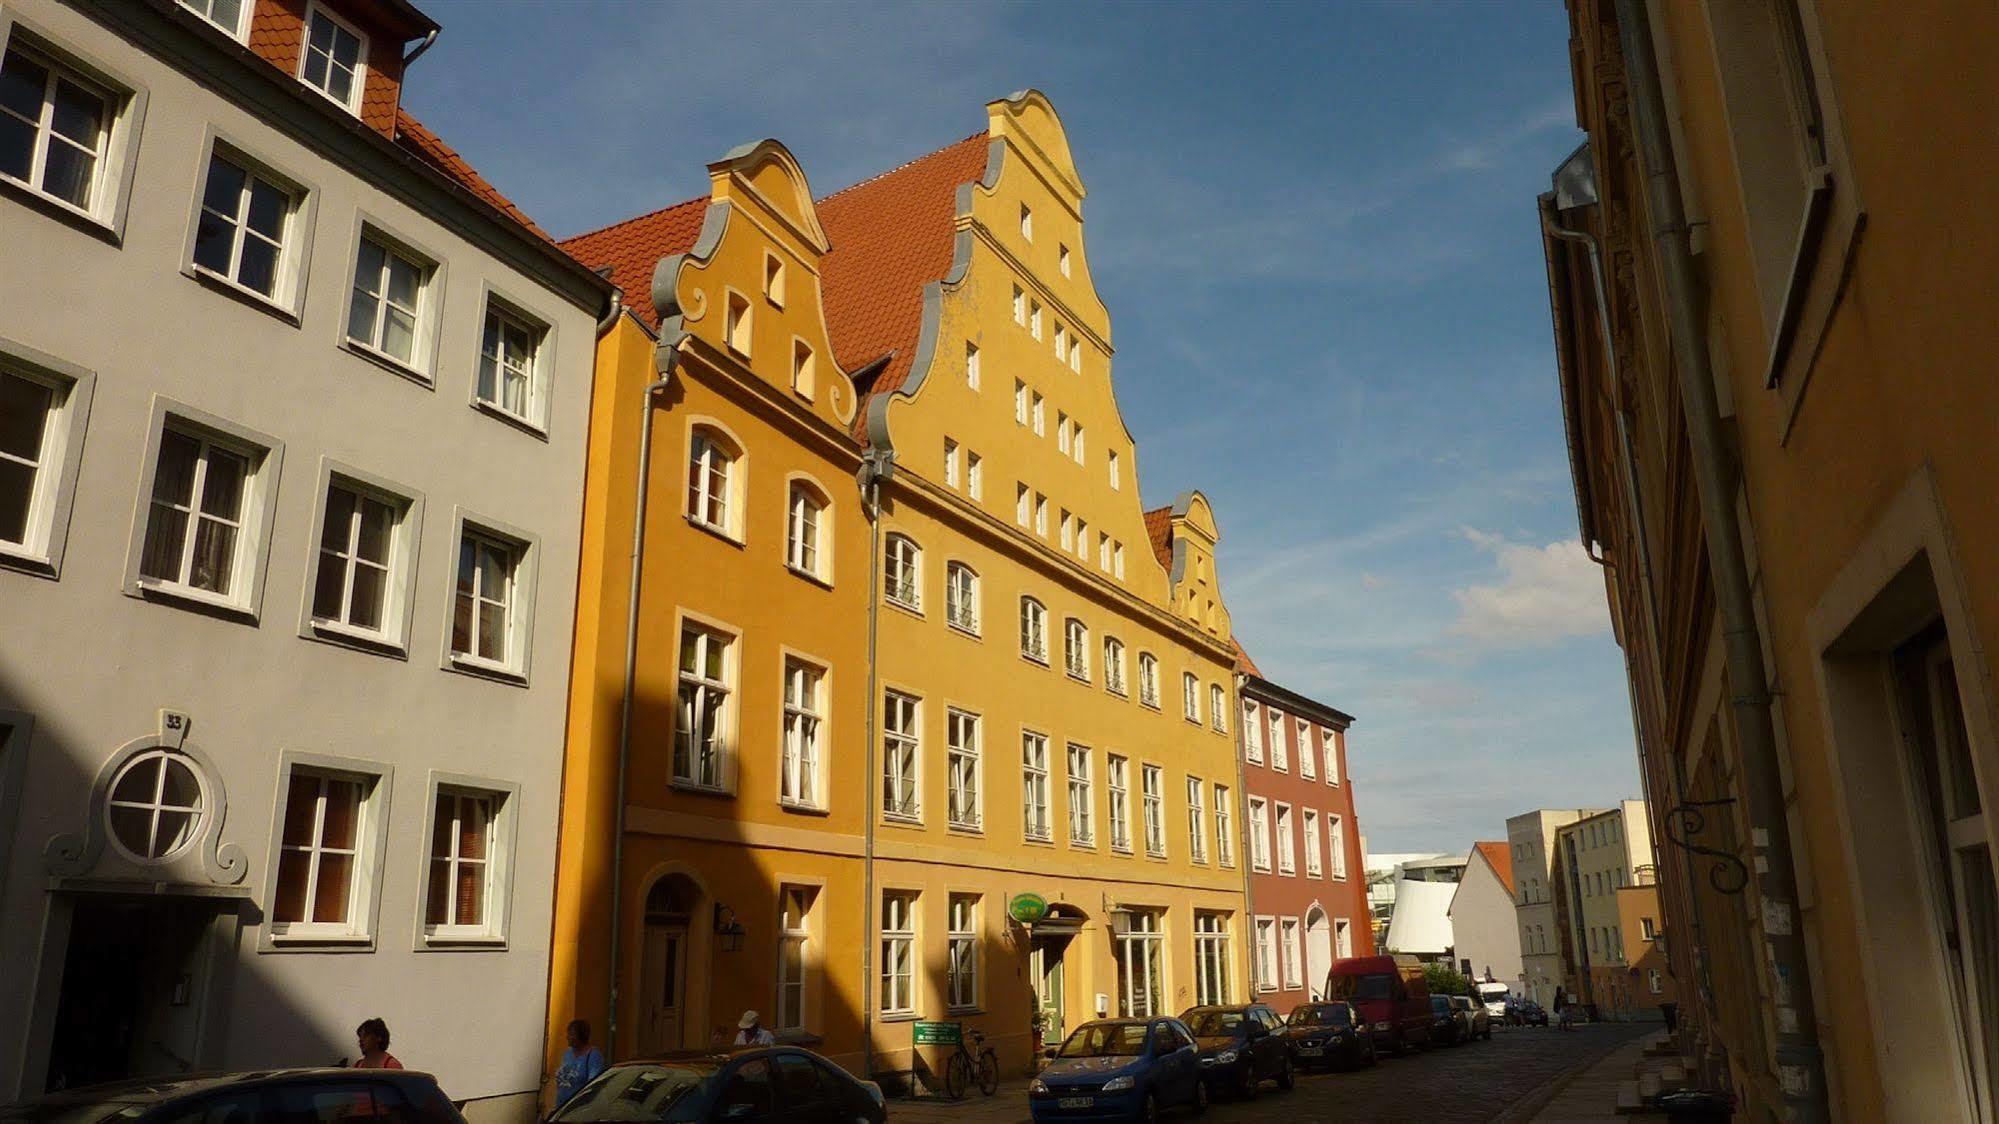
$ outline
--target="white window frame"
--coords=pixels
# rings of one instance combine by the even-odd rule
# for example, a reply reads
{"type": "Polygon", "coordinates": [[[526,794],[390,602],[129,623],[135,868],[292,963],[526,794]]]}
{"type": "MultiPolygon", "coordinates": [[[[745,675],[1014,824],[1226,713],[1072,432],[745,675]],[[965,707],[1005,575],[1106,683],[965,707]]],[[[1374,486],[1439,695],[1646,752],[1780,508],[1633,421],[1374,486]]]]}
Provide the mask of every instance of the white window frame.
{"type": "Polygon", "coordinates": [[[1032,392],[1031,422],[1033,431],[1036,437],[1045,437],[1045,398],[1038,392],[1032,392]]]}
{"type": "Polygon", "coordinates": [[[686,454],[682,461],[680,479],[683,515],[690,524],[736,542],[742,542],[740,527],[745,523],[741,502],[747,493],[744,478],[747,459],[735,437],[713,423],[702,419],[691,419],[687,431],[686,454]]]}
{"type": "Polygon", "coordinates": [[[545,437],[552,393],[555,329],[552,322],[529,311],[526,304],[508,297],[488,286],[481,302],[479,361],[474,364],[469,401],[474,409],[545,437]],[[506,369],[504,354],[491,357],[494,364],[494,396],[483,396],[480,387],[480,368],[488,358],[485,345],[487,323],[495,320],[524,332],[530,339],[532,348],[525,371],[524,410],[516,411],[504,405],[506,369]]]}
{"type": "Polygon", "coordinates": [[[1107,455],[1109,484],[1113,491],[1121,490],[1121,460],[1119,452],[1112,449],[1107,455]]]}
{"type": "Polygon", "coordinates": [[[1031,492],[1025,483],[1016,481],[1016,523],[1024,529],[1031,527],[1031,492]]]}
{"type": "Polygon", "coordinates": [[[527,681],[530,672],[540,553],[539,537],[505,523],[459,509],[455,514],[452,564],[447,575],[449,609],[444,622],[444,667],[454,671],[522,683],[527,681]],[[454,650],[454,627],[460,557],[468,537],[511,553],[513,564],[509,594],[505,658],[499,661],[454,650]]]}
{"type": "Polygon", "coordinates": [[[1066,766],[1067,813],[1070,844],[1078,846],[1094,847],[1096,843],[1093,794],[1092,750],[1087,746],[1072,742],[1067,744],[1065,755],[1066,766]]]}
{"type": "Polygon", "coordinates": [[[1285,735],[1284,713],[1266,706],[1266,716],[1269,735],[1269,746],[1270,768],[1282,772],[1288,772],[1290,764],[1289,750],[1285,735]]]}
{"type": "Polygon", "coordinates": [[[805,1031],[809,1018],[809,1005],[812,995],[813,916],[823,887],[802,883],[784,883],[779,885],[778,928],[778,954],[775,969],[776,988],[772,1028],[779,1033],[799,1033],[805,1031]],[[797,979],[789,978],[787,950],[795,947],[797,979]],[[796,998],[789,998],[787,992],[795,992],[796,998]],[[788,1018],[795,1007],[795,1018],[788,1018]]]}
{"type": "Polygon", "coordinates": [[[974,637],[981,636],[981,601],[982,585],[979,573],[964,561],[948,560],[946,566],[946,624],[950,627],[974,637]]]}
{"type": "Polygon", "coordinates": [[[917,891],[885,889],[882,894],[880,932],[882,959],[877,995],[881,1014],[890,1017],[910,1017],[916,1013],[916,955],[921,897],[917,891]]]}
{"type": "Polygon", "coordinates": [[[1186,778],[1186,793],[1188,820],[1190,860],[1197,863],[1206,863],[1208,854],[1206,820],[1204,803],[1204,782],[1198,777],[1189,774],[1186,778]]]}
{"type": "Polygon", "coordinates": [[[1199,679],[1193,672],[1183,672],[1183,717],[1188,721],[1199,725],[1200,719],[1199,679]]]}
{"type": "Polygon", "coordinates": [[[1165,857],[1167,853],[1164,810],[1164,770],[1162,766],[1151,764],[1141,764],[1142,808],[1147,854],[1151,857],[1165,857]]]}
{"type": "Polygon", "coordinates": [[[254,0],[240,0],[237,18],[234,27],[216,19],[213,14],[214,0],[177,0],[179,6],[191,12],[195,15],[239,42],[243,40],[245,27],[254,7],[254,0]]]}
{"type": "Polygon", "coordinates": [[[892,532],[884,537],[882,586],[885,603],[919,614],[922,612],[922,549],[912,537],[902,532],[892,532]]]}
{"type": "MultiPolygon", "coordinates": [[[[322,456],[319,466],[311,528],[311,540],[298,632],[301,637],[367,650],[406,654],[412,629],[417,567],[425,501],[421,492],[322,456]],[[392,508],[396,519],[391,529],[389,567],[385,585],[381,628],[371,630],[342,621],[315,615],[317,584],[321,568],[330,563],[322,543],[328,504],[335,487],[392,508]]],[[[343,585],[343,605],[351,599],[351,576],[343,585]]],[[[351,537],[347,545],[350,550],[356,545],[351,537]]]]}
{"type": "Polygon", "coordinates": [[[27,504],[27,516],[21,541],[0,541],[0,566],[56,579],[61,575],[95,382],[94,372],[0,336],[0,377],[17,378],[45,389],[50,395],[35,466],[35,474],[27,504]]]}
{"type": "Polygon", "coordinates": [[[1163,911],[1146,909],[1119,910],[1113,922],[1120,1008],[1120,1017],[1159,1018],[1166,1012],[1155,1006],[1153,996],[1157,992],[1163,1005],[1165,1000],[1163,911]]]}
{"type": "Polygon", "coordinates": [[[1019,284],[1014,284],[1012,288],[1011,309],[1013,321],[1018,325],[1024,326],[1026,322],[1026,299],[1024,291],[1019,284]]]}
{"type": "Polygon", "coordinates": [[[1089,658],[1089,627],[1077,617],[1065,618],[1065,637],[1064,642],[1065,672],[1072,678],[1087,683],[1091,678],[1089,658]]]}
{"type": "Polygon", "coordinates": [[[193,188],[182,263],[182,273],[216,290],[273,313],[295,325],[301,320],[306,277],[309,268],[319,191],[212,128],[206,137],[193,188]],[[241,248],[245,233],[251,179],[260,180],[286,198],[287,205],[279,239],[271,293],[262,293],[236,279],[241,265],[241,248]],[[246,172],[245,188],[228,220],[232,230],[229,266],[224,272],[196,262],[197,237],[205,207],[206,186],[212,166],[218,159],[246,172]]]}
{"type": "Polygon", "coordinates": [[[1138,657],[1139,679],[1139,704],[1155,710],[1160,709],[1159,684],[1159,670],[1157,657],[1150,653],[1141,651],[1138,657]]]}
{"type": "Polygon", "coordinates": [[[416,947],[418,951],[505,947],[508,940],[521,788],[519,784],[490,778],[433,771],[429,774],[423,814],[424,832],[416,910],[416,947]],[[488,827],[484,920],[478,925],[433,925],[426,918],[432,871],[432,846],[438,797],[445,793],[491,800],[495,808],[488,827]]]}
{"type": "Polygon", "coordinates": [[[1025,426],[1029,424],[1028,388],[1023,381],[1015,379],[1014,401],[1015,421],[1017,426],[1025,426]]]}
{"type": "Polygon", "coordinates": [[[1020,651],[1022,657],[1046,667],[1049,662],[1047,646],[1047,609],[1038,599],[1024,595],[1020,600],[1020,651]]]}
{"type": "Polygon", "coordinates": [[[980,1007],[981,989],[979,919],[982,895],[970,893],[949,893],[947,901],[946,1007],[954,1012],[974,1012],[980,1007]]]}
{"type": "Polygon", "coordinates": [[[338,326],[337,346],[426,386],[433,385],[439,334],[438,317],[445,272],[438,256],[387,230],[380,221],[364,214],[357,217],[357,231],[352,240],[346,294],[338,326]],[[407,310],[412,320],[410,358],[401,359],[380,346],[390,307],[401,308],[389,297],[387,279],[391,256],[416,269],[418,277],[415,305],[407,310]],[[362,244],[371,243],[384,253],[380,273],[372,280],[374,313],[369,339],[352,336],[352,299],[362,284],[362,244]]]}
{"type": "Polygon", "coordinates": [[[947,436],[943,439],[943,482],[947,488],[958,490],[960,486],[959,457],[960,445],[955,439],[947,436]]]}
{"type": "Polygon", "coordinates": [[[1120,697],[1128,697],[1128,685],[1126,671],[1125,649],[1122,641],[1116,637],[1106,635],[1103,641],[1103,661],[1106,689],[1111,693],[1120,697]]]}
{"type": "Polygon", "coordinates": [[[1301,824],[1303,835],[1305,876],[1312,878],[1323,878],[1323,856],[1320,832],[1320,818],[1318,810],[1307,808],[1302,810],[1302,819],[1301,824]]]}
{"type": "Polygon", "coordinates": [[[786,566],[793,573],[825,585],[832,584],[833,535],[832,508],[828,495],[815,482],[803,477],[795,477],[788,483],[786,518],[786,566]]]}
{"type": "MultiPolygon", "coordinates": [[[[47,151],[54,140],[52,91],[45,85],[36,128],[36,141],[30,157],[30,179],[22,180],[0,175],[0,186],[30,203],[62,217],[84,220],[95,233],[122,241],[132,182],[137,126],[142,121],[147,97],[145,89],[57,42],[13,13],[0,13],[0,58],[16,50],[51,71],[51,82],[60,78],[100,99],[104,113],[86,200],[81,206],[46,189],[47,151]]],[[[81,150],[71,137],[59,142],[81,150]]]]}
{"type": "Polygon", "coordinates": [[[965,345],[966,369],[965,380],[968,388],[975,391],[980,390],[981,376],[981,361],[980,350],[977,344],[968,340],[965,345]]]}
{"type": "Polygon", "coordinates": [[[983,500],[983,460],[979,454],[968,449],[966,453],[966,491],[972,500],[983,500]]]}
{"type": "Polygon", "coordinates": [[[884,819],[904,823],[922,823],[922,700],[916,695],[889,688],[882,692],[882,772],[878,779],[881,814],[884,819]]]}
{"type": "MultiPolygon", "coordinates": [[[[276,506],[276,496],[284,449],[282,441],[156,394],[153,401],[127,559],[124,589],[132,597],[169,599],[215,609],[255,621],[260,619],[276,506]],[[221,596],[177,582],[141,576],[146,534],[151,521],[152,497],[164,435],[168,429],[231,451],[248,459],[230,595],[221,596]]],[[[191,549],[194,525],[190,518],[184,550],[191,549]]]]}
{"type": "Polygon", "coordinates": [[[1107,766],[1108,814],[1111,849],[1122,854],[1132,853],[1129,775],[1130,762],[1127,756],[1111,753],[1106,756],[1107,766]]]}
{"type": "Polygon", "coordinates": [[[1280,918],[1281,951],[1284,989],[1297,989],[1303,986],[1301,929],[1299,921],[1295,918],[1280,918]]]}
{"type": "Polygon", "coordinates": [[[1299,744],[1298,767],[1298,775],[1304,780],[1317,780],[1317,763],[1319,751],[1313,744],[1312,735],[1313,727],[1305,719],[1299,719],[1297,725],[1297,735],[1299,744]]]}
{"type": "Polygon", "coordinates": [[[1245,759],[1251,763],[1262,764],[1264,759],[1263,736],[1259,705],[1255,700],[1245,697],[1242,701],[1243,713],[1243,734],[1245,759]]]}
{"type": "Polygon", "coordinates": [[[1347,859],[1342,817],[1338,813],[1327,812],[1328,843],[1330,862],[1330,871],[1332,878],[1343,881],[1348,878],[1347,859]]]}
{"type": "Polygon", "coordinates": [[[1057,450],[1065,456],[1070,454],[1071,446],[1071,421],[1066,412],[1057,410],[1057,450]]]}
{"type": "Polygon", "coordinates": [[[1200,1005],[1225,1004],[1230,1001],[1232,962],[1229,953],[1229,918],[1227,914],[1197,910],[1194,916],[1194,932],[1196,973],[1195,1004],[1200,1005]]]}
{"type": "MultiPolygon", "coordinates": [[[[333,13],[324,5],[312,0],[307,6],[306,14],[301,26],[300,55],[295,75],[303,85],[350,113],[359,116],[365,97],[370,39],[366,33],[333,13]],[[349,100],[344,101],[334,96],[329,89],[315,85],[306,77],[306,68],[312,49],[311,41],[314,21],[323,17],[337,29],[345,31],[357,39],[357,51],[349,100]]],[[[335,61],[330,51],[327,56],[329,84],[335,61]]]]}
{"type": "MultiPolygon", "coordinates": [[[[265,879],[268,923],[261,929],[258,946],[260,952],[339,945],[374,948],[378,929],[378,915],[394,770],[390,764],[326,755],[287,748],[280,750],[265,879]],[[355,830],[355,850],[350,878],[347,919],[340,923],[284,922],[276,919],[276,900],[284,849],[283,838],[292,777],[303,771],[325,778],[362,785],[355,830]]],[[[314,872],[309,878],[306,896],[308,903],[314,897],[314,872]]],[[[320,809],[316,808],[313,839],[318,842],[320,809]]]]}
{"type": "Polygon", "coordinates": [[[1218,733],[1226,734],[1228,730],[1226,695],[1225,687],[1218,683],[1210,683],[1209,688],[1209,707],[1211,728],[1218,733]]]}
{"type": "Polygon", "coordinates": [[[1246,798],[1252,870],[1266,874],[1272,870],[1269,804],[1266,798],[1252,794],[1246,798]]]}
{"type": "Polygon", "coordinates": [[[764,257],[764,267],[762,287],[762,294],[771,305],[778,308],[783,308],[786,301],[787,267],[785,262],[776,254],[766,250],[764,257]]]}
{"type": "Polygon", "coordinates": [[[947,776],[947,826],[953,829],[974,832],[983,832],[983,801],[982,716],[957,708],[946,708],[947,776]]]}
{"type": "Polygon", "coordinates": [[[709,792],[728,792],[732,783],[739,697],[741,647],[739,634],[691,616],[679,621],[674,662],[676,686],[669,776],[672,787],[709,792]],[[699,717],[713,714],[712,737],[708,746],[696,746],[694,738],[701,725],[699,717]],[[707,652],[719,644],[721,677],[706,675],[707,652]],[[697,647],[694,670],[685,670],[685,653],[690,643],[697,647]],[[683,709],[699,712],[691,723],[683,718],[683,709]],[[682,763],[681,738],[687,739],[685,768],[682,763]],[[682,694],[690,694],[691,702],[683,706],[682,694]]]}
{"type": "Polygon", "coordinates": [[[1293,809],[1290,804],[1276,801],[1272,817],[1276,840],[1277,873],[1281,875],[1293,875],[1296,868],[1296,841],[1292,821],[1293,809]]]}
{"type": "Polygon", "coordinates": [[[1046,496],[1037,491],[1034,495],[1034,526],[1036,534],[1045,539],[1048,533],[1048,501],[1046,496]]]}
{"type": "Polygon", "coordinates": [[[824,763],[830,740],[827,729],[830,670],[823,664],[787,651],[782,656],[782,715],[779,781],[779,801],[783,806],[819,811],[827,809],[824,763]]]}
{"type": "Polygon", "coordinates": [[[1254,919],[1256,983],[1257,991],[1278,991],[1279,962],[1278,957],[1276,919],[1272,916],[1259,916],[1254,919]]]}
{"type": "Polygon", "coordinates": [[[1227,869],[1235,866],[1233,824],[1232,792],[1228,786],[1217,783],[1212,786],[1215,824],[1217,865],[1227,869]]]}
{"type": "Polygon", "coordinates": [[[1046,734],[1032,730],[1023,730],[1021,740],[1021,800],[1023,812],[1023,838],[1035,842],[1052,842],[1049,777],[1049,739],[1046,734]]]}
{"type": "Polygon", "coordinates": [[[1337,786],[1341,783],[1341,774],[1339,764],[1339,748],[1336,731],[1330,727],[1321,727],[1320,733],[1323,747],[1325,780],[1328,785],[1337,786]]]}

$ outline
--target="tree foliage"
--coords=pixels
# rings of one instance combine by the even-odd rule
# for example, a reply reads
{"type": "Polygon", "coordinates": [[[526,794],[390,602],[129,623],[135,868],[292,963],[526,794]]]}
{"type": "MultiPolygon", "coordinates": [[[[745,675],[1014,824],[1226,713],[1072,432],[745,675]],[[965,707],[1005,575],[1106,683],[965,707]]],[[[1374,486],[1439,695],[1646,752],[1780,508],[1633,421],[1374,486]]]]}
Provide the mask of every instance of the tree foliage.
{"type": "Polygon", "coordinates": [[[1426,979],[1430,995],[1473,995],[1473,987],[1470,979],[1447,963],[1441,962],[1432,962],[1424,965],[1426,979]]]}

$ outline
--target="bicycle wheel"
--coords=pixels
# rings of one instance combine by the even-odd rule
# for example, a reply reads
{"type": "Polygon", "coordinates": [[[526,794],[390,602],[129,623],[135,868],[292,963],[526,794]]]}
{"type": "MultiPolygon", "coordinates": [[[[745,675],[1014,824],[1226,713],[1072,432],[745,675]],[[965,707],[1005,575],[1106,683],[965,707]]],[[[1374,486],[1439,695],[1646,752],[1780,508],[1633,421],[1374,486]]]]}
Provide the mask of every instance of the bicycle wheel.
{"type": "Polygon", "coordinates": [[[984,1095],[991,1096],[995,1094],[999,1077],[999,1067],[995,1051],[989,1048],[981,1051],[977,1070],[978,1086],[984,1095]]]}
{"type": "Polygon", "coordinates": [[[970,1079],[970,1063],[961,1051],[951,1056],[947,1063],[945,1074],[945,1092],[952,1100],[963,1099],[970,1079]]]}

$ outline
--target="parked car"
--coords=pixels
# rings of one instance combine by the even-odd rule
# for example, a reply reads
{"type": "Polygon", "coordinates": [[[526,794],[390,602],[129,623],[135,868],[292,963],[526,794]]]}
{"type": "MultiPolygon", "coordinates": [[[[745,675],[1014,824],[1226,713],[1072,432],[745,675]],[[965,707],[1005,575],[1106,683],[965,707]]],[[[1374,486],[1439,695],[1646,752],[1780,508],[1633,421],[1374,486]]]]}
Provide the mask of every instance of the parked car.
{"type": "Polygon", "coordinates": [[[1467,1039],[1476,1038],[1491,1039],[1491,1018],[1485,1006],[1481,1003],[1468,996],[1450,996],[1450,1001],[1453,1007],[1459,1011],[1465,1023],[1465,1035],[1467,1039]]]}
{"type": "Polygon", "coordinates": [[[1200,1072],[1211,1093],[1225,1090],[1247,1099],[1255,1097],[1263,1080],[1274,1080],[1281,1089],[1292,1089],[1294,1082],[1294,1062],[1291,1042],[1283,1033],[1283,1024],[1271,1007],[1257,1003],[1242,1005],[1213,1005],[1190,1008],[1180,1016],[1194,1033],[1199,1052],[1200,1072]]]}
{"type": "Polygon", "coordinates": [[[1451,997],[1443,995],[1431,995],[1429,999],[1431,1018],[1428,1043],[1433,1046],[1456,1045],[1469,1038],[1469,1029],[1463,1012],[1451,1003],[1451,997]]]}
{"type": "Polygon", "coordinates": [[[1549,1026],[1549,1018],[1545,1010],[1535,1001],[1523,998],[1509,1001],[1508,1005],[1507,1020],[1511,1025],[1522,1026],[1549,1026]]]}
{"type": "Polygon", "coordinates": [[[1368,1022],[1378,1047],[1397,1053],[1428,1044],[1432,1020],[1428,987],[1422,964],[1415,957],[1404,954],[1342,959],[1329,972],[1327,996],[1350,1003],[1368,1022]]]}
{"type": "Polygon", "coordinates": [[[250,1122],[267,1119],[327,1122],[396,1120],[419,1124],[462,1124],[464,1120],[430,1074],[406,1070],[363,1070],[347,1068],[314,1068],[166,1078],[129,1079],[45,1094],[0,1109],[0,1120],[15,1124],[83,1124],[100,1121],[136,1124],[189,1121],[250,1122]]]}
{"type": "Polygon", "coordinates": [[[1294,1061],[1299,1068],[1322,1066],[1330,1069],[1336,1064],[1349,1068],[1375,1064],[1377,1060],[1372,1027],[1347,1003],[1341,1000],[1301,1003],[1293,1009],[1287,1019],[1284,1034],[1292,1043],[1294,1061]]]}
{"type": "Polygon", "coordinates": [[[1185,1106],[1200,1114],[1208,1105],[1208,1087],[1201,1077],[1193,1032],[1180,1019],[1164,1018],[1099,1019],[1079,1026],[1060,1046],[1049,1049],[1049,1063],[1029,1085],[1029,1106],[1035,1122],[1085,1119],[1153,1121],[1167,1108],[1185,1106]]]}
{"type": "Polygon", "coordinates": [[[881,1089],[808,1050],[789,1046],[753,1048],[727,1054],[691,1053],[617,1063],[586,1085],[548,1118],[549,1124],[608,1124],[612,1122],[655,1121],[695,1124],[725,1121],[781,1121],[802,1124],[886,1124],[887,1108],[881,1089]]]}

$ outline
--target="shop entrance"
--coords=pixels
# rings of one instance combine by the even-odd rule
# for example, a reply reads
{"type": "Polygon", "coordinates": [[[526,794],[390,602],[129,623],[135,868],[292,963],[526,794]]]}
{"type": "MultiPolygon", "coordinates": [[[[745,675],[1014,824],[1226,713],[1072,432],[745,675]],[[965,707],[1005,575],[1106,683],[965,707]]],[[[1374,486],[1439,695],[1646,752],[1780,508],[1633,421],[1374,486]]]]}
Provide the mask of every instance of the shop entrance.
{"type": "Polygon", "coordinates": [[[1063,954],[1070,940],[1066,937],[1052,938],[1035,938],[1031,953],[1031,974],[1036,990],[1036,1006],[1042,1017],[1042,1042],[1050,1044],[1060,1043],[1066,1035],[1064,1005],[1064,983],[1063,954]]]}
{"type": "Polygon", "coordinates": [[[44,1088],[54,1090],[121,1078],[185,1074],[199,1068],[209,998],[218,969],[211,934],[220,911],[234,904],[193,897],[141,897],[88,893],[74,896],[44,1088]]]}

